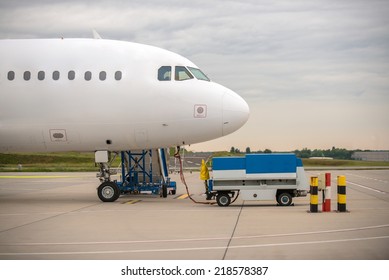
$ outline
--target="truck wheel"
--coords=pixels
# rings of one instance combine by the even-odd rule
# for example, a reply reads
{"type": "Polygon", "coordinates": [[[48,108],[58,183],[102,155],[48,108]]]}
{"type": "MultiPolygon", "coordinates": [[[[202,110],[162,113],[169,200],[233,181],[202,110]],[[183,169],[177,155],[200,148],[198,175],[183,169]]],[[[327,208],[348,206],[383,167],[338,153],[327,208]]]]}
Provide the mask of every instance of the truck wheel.
{"type": "Polygon", "coordinates": [[[281,206],[287,206],[291,205],[292,201],[292,196],[288,193],[282,193],[278,195],[277,200],[278,204],[281,206]]]}
{"type": "Polygon", "coordinates": [[[216,198],[217,202],[218,205],[222,207],[226,207],[230,204],[231,200],[230,195],[229,197],[228,193],[222,193],[218,194],[216,198]]]}
{"type": "Polygon", "coordinates": [[[119,197],[120,195],[120,191],[118,186],[114,182],[106,181],[108,182],[103,182],[98,188],[97,190],[98,196],[102,202],[112,202],[116,201],[119,197]]]}

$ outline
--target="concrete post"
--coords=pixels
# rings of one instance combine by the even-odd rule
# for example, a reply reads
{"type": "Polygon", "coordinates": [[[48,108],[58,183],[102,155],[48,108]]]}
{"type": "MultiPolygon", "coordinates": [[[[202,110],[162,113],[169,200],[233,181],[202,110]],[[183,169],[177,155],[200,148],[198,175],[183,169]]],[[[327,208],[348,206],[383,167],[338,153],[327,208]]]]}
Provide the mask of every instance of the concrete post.
{"type": "Polygon", "coordinates": [[[317,213],[318,211],[318,177],[311,177],[310,186],[310,212],[313,213],[317,213]]]}
{"type": "Polygon", "coordinates": [[[324,194],[325,200],[323,201],[322,210],[324,212],[330,212],[331,210],[331,173],[325,173],[325,187],[324,194]]]}
{"type": "Polygon", "coordinates": [[[339,176],[337,177],[337,181],[338,205],[337,211],[340,212],[347,212],[346,207],[346,177],[344,176],[339,176]]]}

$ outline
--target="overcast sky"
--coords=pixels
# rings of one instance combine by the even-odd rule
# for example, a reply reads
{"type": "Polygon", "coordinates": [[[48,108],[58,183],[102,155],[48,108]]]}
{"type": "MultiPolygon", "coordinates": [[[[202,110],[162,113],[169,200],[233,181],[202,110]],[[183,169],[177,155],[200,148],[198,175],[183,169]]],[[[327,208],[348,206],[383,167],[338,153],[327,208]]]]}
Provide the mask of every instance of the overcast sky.
{"type": "Polygon", "coordinates": [[[44,0],[0,0],[0,39],[13,38],[27,38],[90,37],[95,28],[103,38],[138,42],[165,48],[178,53],[193,61],[213,80],[226,86],[240,94],[249,104],[251,112],[250,118],[246,125],[232,135],[208,142],[190,146],[190,150],[229,150],[231,146],[244,150],[249,147],[253,150],[267,149],[282,151],[306,148],[328,149],[333,146],[351,149],[389,149],[389,0],[378,0],[272,1],[268,0],[222,1],[198,0],[194,1],[168,0],[161,1],[153,0],[128,1],[120,0],[99,1],[63,0],[56,1],[44,0]]]}

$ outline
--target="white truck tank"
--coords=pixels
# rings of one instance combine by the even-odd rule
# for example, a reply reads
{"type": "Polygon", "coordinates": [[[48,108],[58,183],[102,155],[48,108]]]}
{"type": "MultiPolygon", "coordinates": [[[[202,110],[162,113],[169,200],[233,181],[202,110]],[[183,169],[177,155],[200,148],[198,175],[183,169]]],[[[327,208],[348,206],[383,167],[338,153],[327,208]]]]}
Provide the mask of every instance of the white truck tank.
{"type": "Polygon", "coordinates": [[[228,206],[231,202],[231,198],[239,192],[243,200],[276,200],[280,206],[287,206],[292,204],[293,197],[306,196],[309,189],[309,186],[301,159],[297,158],[294,154],[247,154],[242,157],[217,157],[213,159],[212,173],[213,177],[208,183],[209,197],[213,198],[215,197],[219,206],[228,206]]]}

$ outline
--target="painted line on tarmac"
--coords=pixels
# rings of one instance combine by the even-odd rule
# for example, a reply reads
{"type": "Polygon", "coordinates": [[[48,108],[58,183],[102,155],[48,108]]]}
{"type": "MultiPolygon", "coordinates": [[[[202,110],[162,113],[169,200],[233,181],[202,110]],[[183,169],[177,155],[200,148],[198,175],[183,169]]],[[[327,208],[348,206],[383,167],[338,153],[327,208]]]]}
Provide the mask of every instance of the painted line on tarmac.
{"type": "Polygon", "coordinates": [[[354,174],[350,173],[346,173],[346,175],[348,175],[357,177],[365,179],[372,180],[385,183],[389,183],[389,181],[385,180],[383,180],[375,178],[364,176],[354,174]]]}
{"type": "Polygon", "coordinates": [[[387,194],[387,192],[376,189],[362,185],[352,182],[348,180],[347,179],[347,183],[363,188],[368,190],[383,194],[387,194]]]}
{"type": "MultiPolygon", "coordinates": [[[[0,216],[20,216],[41,215],[49,215],[58,213],[79,214],[101,213],[105,213],[126,212],[131,212],[138,211],[140,210],[131,209],[129,208],[125,209],[121,208],[123,209],[100,210],[84,210],[72,212],[71,213],[65,212],[35,212],[13,213],[0,213],[0,216]]],[[[167,212],[165,213],[173,212],[177,212],[177,210],[175,209],[143,209],[142,212],[167,212]]],[[[208,214],[209,210],[207,209],[186,209],[184,210],[180,210],[180,212],[207,212],[208,214]]],[[[224,212],[231,212],[235,213],[237,209],[223,209],[224,212]]]]}
{"type": "MultiPolygon", "coordinates": [[[[23,256],[46,255],[76,255],[99,254],[112,254],[135,253],[145,253],[168,252],[190,251],[211,250],[224,250],[227,248],[224,246],[222,247],[202,247],[180,248],[153,249],[126,250],[108,251],[86,251],[64,252],[45,252],[7,253],[1,253],[0,251],[0,256],[23,256]]],[[[241,245],[231,246],[227,249],[241,249],[252,248],[269,247],[288,246],[305,245],[337,243],[344,242],[367,241],[373,240],[388,239],[389,236],[377,236],[373,237],[357,238],[342,239],[328,240],[308,241],[300,242],[278,243],[257,244],[245,245],[241,245]]]]}
{"type": "MultiPolygon", "coordinates": [[[[0,246],[42,246],[71,245],[69,246],[78,245],[93,245],[124,244],[157,243],[180,242],[197,242],[216,241],[229,240],[231,237],[215,237],[213,238],[204,238],[182,239],[153,240],[122,241],[111,241],[89,242],[57,242],[35,243],[0,243],[0,246]]],[[[335,233],[355,231],[375,229],[384,228],[389,227],[389,224],[385,224],[383,225],[371,226],[355,228],[351,228],[331,230],[316,231],[293,233],[275,234],[271,234],[252,236],[239,236],[233,237],[233,240],[251,239],[260,238],[286,237],[290,236],[309,235],[320,234],[335,233]]]]}
{"type": "Polygon", "coordinates": [[[28,213],[0,213],[0,216],[17,216],[40,215],[53,215],[64,214],[68,212],[35,212],[30,212],[28,213]]]}
{"type": "Polygon", "coordinates": [[[174,198],[175,199],[187,199],[189,197],[188,194],[183,194],[181,195],[180,195],[174,198]]]}
{"type": "Polygon", "coordinates": [[[143,200],[130,200],[120,203],[123,204],[129,204],[127,205],[135,204],[142,201],[143,200]]]}
{"type": "Polygon", "coordinates": [[[55,178],[76,178],[79,176],[61,175],[0,175],[0,179],[38,179],[55,178]]]}

